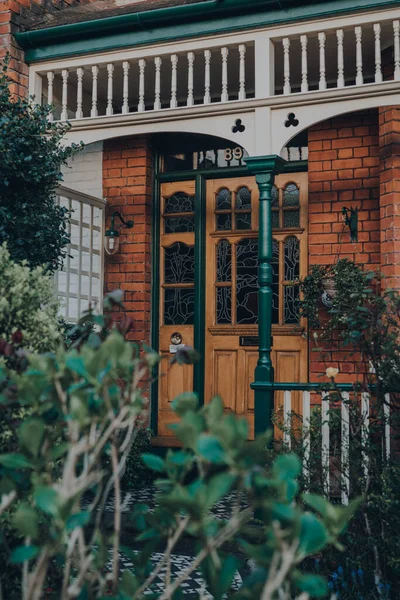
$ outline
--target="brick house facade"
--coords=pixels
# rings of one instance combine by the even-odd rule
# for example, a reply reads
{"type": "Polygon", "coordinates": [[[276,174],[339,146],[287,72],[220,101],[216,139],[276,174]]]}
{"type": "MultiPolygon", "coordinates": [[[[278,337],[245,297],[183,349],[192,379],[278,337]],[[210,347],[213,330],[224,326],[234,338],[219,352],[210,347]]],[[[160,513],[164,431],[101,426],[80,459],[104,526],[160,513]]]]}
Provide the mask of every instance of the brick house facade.
{"type": "MultiPolygon", "coordinates": [[[[185,52],[184,58],[173,53],[159,60],[149,41],[150,58],[140,59],[141,45],[133,45],[133,57],[139,66],[137,73],[139,110],[133,114],[137,121],[131,123],[127,116],[133,111],[128,105],[128,94],[133,94],[128,74],[133,72],[122,47],[118,65],[119,79],[115,79],[115,68],[103,58],[103,71],[80,49],[83,41],[69,41],[65,36],[65,49],[71,43],[71,66],[67,66],[68,52],[63,49],[63,41],[42,42],[43,50],[41,55],[40,43],[25,37],[22,46],[16,40],[14,33],[49,32],[55,27],[63,37],[63,27],[73,37],[73,26],[137,15],[138,37],[148,26],[140,25],[141,14],[148,15],[153,10],[163,19],[166,13],[156,12],[169,9],[196,9],[202,0],[71,1],[8,0],[0,7],[0,58],[9,52],[11,57],[9,72],[13,82],[12,90],[17,95],[26,96],[39,81],[45,100],[50,93],[54,72],[59,85],[51,93],[57,94],[60,110],[66,110],[72,94],[78,97],[72,111],[84,110],[93,87],[82,87],[82,79],[104,73],[99,93],[104,104],[104,127],[98,114],[97,95],[90,116],[98,119],[91,127],[85,119],[72,128],[74,142],[80,134],[87,144],[87,162],[84,168],[78,158],[70,173],[66,173],[66,186],[107,199],[107,219],[117,210],[126,219],[134,219],[134,230],[121,229],[119,253],[105,257],[104,291],[124,290],[125,312],[134,324],[128,339],[150,343],[152,339],[152,315],[157,310],[152,299],[153,288],[161,283],[155,280],[152,264],[155,251],[154,234],[155,157],[159,149],[154,141],[167,132],[169,135],[191,134],[191,126],[185,122],[181,127],[178,115],[175,117],[178,125],[170,124],[157,127],[150,123],[152,110],[169,107],[178,111],[180,105],[195,110],[203,98],[196,99],[198,80],[196,73],[204,79],[204,71],[193,71],[201,57],[215,57],[216,52],[208,54],[206,40],[194,46],[195,52],[185,52]],[[189,87],[187,102],[179,103],[179,88],[183,81],[189,87]],[[121,108],[113,112],[113,91],[118,84],[124,89],[116,101],[121,108]],[[145,101],[149,88],[155,97],[140,116],[140,102],[145,101]],[[171,89],[171,103],[162,104],[164,89],[171,89]],[[150,71],[151,82],[144,92],[144,73],[150,71]],[[168,83],[159,74],[168,65],[168,83]],[[41,71],[41,65],[48,57],[49,67],[41,71]],[[178,71],[184,61],[189,72],[178,71]],[[79,56],[85,57],[80,68],[79,56]],[[114,130],[110,119],[115,116],[114,130]]],[[[396,18],[393,22],[394,40],[382,47],[382,55],[371,68],[383,70],[383,78],[375,79],[375,85],[392,85],[385,96],[383,87],[379,96],[348,98],[350,93],[338,104],[338,96],[321,103],[313,116],[313,104],[305,106],[306,100],[290,106],[273,104],[267,108],[254,104],[254,118],[247,111],[213,117],[213,101],[209,101],[210,117],[217,119],[208,127],[206,110],[193,116],[197,121],[193,131],[197,135],[225,137],[219,133],[224,127],[231,148],[235,146],[233,134],[245,123],[246,134],[255,138],[252,150],[245,143],[240,144],[250,155],[269,154],[268,150],[258,151],[264,142],[262,135],[256,132],[264,125],[269,128],[272,148],[275,138],[285,141],[282,151],[291,144],[288,135],[292,110],[308,140],[307,266],[331,264],[339,258],[347,258],[368,269],[381,269],[386,286],[400,291],[400,106],[393,104],[400,76],[399,32],[396,18]],[[342,206],[358,209],[358,243],[350,242],[348,230],[343,225],[342,206]],[[275,105],[277,126],[272,119],[268,126],[267,119],[275,105]]],[[[281,84],[276,76],[276,96],[306,91],[307,65],[311,82],[312,70],[319,68],[319,83],[314,84],[314,91],[326,95],[336,86],[330,79],[330,65],[321,66],[329,31],[321,36],[312,20],[312,34],[308,38],[301,32],[295,42],[302,54],[302,73],[297,89],[287,73],[298,66],[294,58],[289,58],[290,44],[280,31],[270,38],[276,44],[275,60],[282,60],[281,84]],[[320,62],[304,61],[307,44],[319,43],[320,62]]],[[[237,56],[240,63],[237,100],[244,99],[245,50],[248,57],[255,53],[255,71],[265,63],[257,58],[258,48],[266,48],[257,37],[253,46],[234,31],[226,43],[229,48],[222,47],[222,97],[230,100],[227,78],[232,81],[232,72],[224,70],[229,56],[237,56]],[[239,46],[234,47],[236,34],[239,46]]],[[[359,368],[358,356],[324,348],[330,365],[339,368],[338,382],[352,383],[359,368]]],[[[309,336],[307,380],[317,382],[327,366],[312,354],[312,336],[309,336]]],[[[356,45],[361,43],[357,36],[357,22],[349,7],[337,25],[331,25],[335,40],[342,28],[356,25],[356,45]],[[342,25],[348,14],[349,25],[342,25]]],[[[254,88],[248,97],[256,101],[259,93],[268,95],[254,76],[254,88]]],[[[204,104],[213,82],[219,78],[212,72],[207,85],[207,58],[204,104]]],[[[108,34],[103,52],[111,52],[115,32],[108,34]]],[[[375,21],[368,15],[367,31],[377,32],[375,21]]],[[[340,59],[340,45],[338,45],[338,68],[345,70],[346,60],[340,59]]],[[[360,65],[357,56],[356,88],[360,65]]],[[[221,12],[223,1],[217,4],[221,12]]],[[[375,32],[375,51],[378,37],[375,32]]]]}

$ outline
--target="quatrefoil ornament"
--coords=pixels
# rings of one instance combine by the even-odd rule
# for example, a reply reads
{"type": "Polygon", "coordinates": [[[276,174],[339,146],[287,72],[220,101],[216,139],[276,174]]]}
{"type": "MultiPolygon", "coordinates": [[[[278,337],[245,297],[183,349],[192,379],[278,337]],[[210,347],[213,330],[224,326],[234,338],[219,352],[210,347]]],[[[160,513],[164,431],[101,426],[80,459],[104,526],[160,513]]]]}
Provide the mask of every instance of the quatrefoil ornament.
{"type": "Polygon", "coordinates": [[[287,127],[287,128],[291,126],[296,127],[299,125],[299,120],[296,118],[295,113],[289,113],[288,116],[287,120],[285,122],[285,127],[287,127]]]}
{"type": "Polygon", "coordinates": [[[235,124],[232,128],[232,132],[235,133],[241,133],[245,131],[245,127],[243,124],[241,119],[237,119],[235,120],[235,124]]]}

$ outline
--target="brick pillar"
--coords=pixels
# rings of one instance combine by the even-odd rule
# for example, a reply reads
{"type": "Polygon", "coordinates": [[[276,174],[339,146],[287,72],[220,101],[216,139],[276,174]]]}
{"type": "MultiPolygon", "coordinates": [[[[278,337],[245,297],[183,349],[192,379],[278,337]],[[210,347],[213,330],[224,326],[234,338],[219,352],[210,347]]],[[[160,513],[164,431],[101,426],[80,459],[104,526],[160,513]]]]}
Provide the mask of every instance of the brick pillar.
{"type": "Polygon", "coordinates": [[[125,315],[133,320],[133,328],[127,337],[132,341],[150,343],[151,279],[151,222],[152,190],[152,154],[147,138],[133,139],[117,139],[105,141],[103,153],[103,185],[104,195],[107,199],[107,227],[112,211],[119,211],[125,219],[134,219],[134,229],[120,229],[120,247],[116,255],[106,256],[105,273],[105,292],[121,288],[124,292],[125,315]]]}
{"type": "Polygon", "coordinates": [[[381,250],[381,271],[385,277],[384,286],[400,291],[400,107],[395,106],[381,108],[379,112],[380,169],[380,228],[381,250]]]}

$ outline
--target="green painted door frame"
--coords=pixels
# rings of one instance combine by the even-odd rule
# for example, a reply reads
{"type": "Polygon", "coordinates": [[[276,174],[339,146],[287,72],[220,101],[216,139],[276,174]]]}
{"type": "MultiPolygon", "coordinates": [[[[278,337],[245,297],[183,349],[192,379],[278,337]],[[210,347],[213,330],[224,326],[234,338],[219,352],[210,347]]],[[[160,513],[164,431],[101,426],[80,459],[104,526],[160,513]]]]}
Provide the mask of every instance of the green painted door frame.
{"type": "MultiPolygon", "coordinates": [[[[272,227],[271,194],[275,176],[280,173],[306,170],[306,163],[288,163],[278,155],[245,158],[246,167],[213,169],[202,172],[196,171],[163,174],[158,171],[159,158],[156,153],[155,160],[153,239],[152,321],[152,344],[154,349],[158,350],[159,338],[159,291],[160,274],[159,270],[160,232],[160,186],[161,182],[196,180],[195,205],[195,287],[197,291],[195,298],[194,343],[201,357],[199,362],[194,366],[194,390],[199,394],[200,403],[204,403],[204,362],[205,340],[205,251],[206,185],[207,179],[244,176],[254,174],[259,188],[259,354],[255,375],[254,389],[255,393],[255,433],[261,433],[272,425],[273,389],[262,389],[262,384],[271,384],[275,381],[271,358],[272,304],[272,227]]],[[[152,387],[152,402],[151,427],[157,435],[158,385],[155,372],[155,380],[152,387]]]]}

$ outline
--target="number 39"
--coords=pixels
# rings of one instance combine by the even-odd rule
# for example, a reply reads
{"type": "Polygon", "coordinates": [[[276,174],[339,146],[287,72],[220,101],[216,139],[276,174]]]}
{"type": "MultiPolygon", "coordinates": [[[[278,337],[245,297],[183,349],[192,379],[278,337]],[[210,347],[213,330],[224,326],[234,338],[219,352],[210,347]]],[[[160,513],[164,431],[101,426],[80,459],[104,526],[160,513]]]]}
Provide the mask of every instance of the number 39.
{"type": "Polygon", "coordinates": [[[233,159],[240,160],[243,158],[243,149],[240,147],[235,147],[234,149],[230,148],[226,148],[225,150],[224,157],[225,161],[228,162],[232,161],[233,159]]]}

